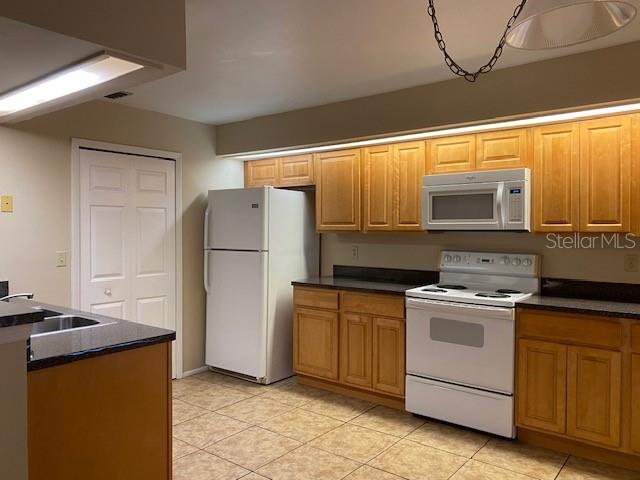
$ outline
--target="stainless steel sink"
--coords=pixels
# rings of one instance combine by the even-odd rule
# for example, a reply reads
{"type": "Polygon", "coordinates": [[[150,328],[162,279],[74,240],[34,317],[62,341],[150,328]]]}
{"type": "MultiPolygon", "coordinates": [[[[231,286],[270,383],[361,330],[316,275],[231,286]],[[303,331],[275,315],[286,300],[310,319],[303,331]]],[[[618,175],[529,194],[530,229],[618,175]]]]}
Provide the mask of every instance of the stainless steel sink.
{"type": "MultiPolygon", "coordinates": [[[[100,325],[99,321],[73,315],[62,315],[48,316],[45,312],[45,318],[42,322],[34,323],[32,327],[32,332],[31,336],[35,336],[72,329],[84,328],[94,326],[100,325]]],[[[56,312],[44,311],[50,313],[58,313],[56,312]]]]}

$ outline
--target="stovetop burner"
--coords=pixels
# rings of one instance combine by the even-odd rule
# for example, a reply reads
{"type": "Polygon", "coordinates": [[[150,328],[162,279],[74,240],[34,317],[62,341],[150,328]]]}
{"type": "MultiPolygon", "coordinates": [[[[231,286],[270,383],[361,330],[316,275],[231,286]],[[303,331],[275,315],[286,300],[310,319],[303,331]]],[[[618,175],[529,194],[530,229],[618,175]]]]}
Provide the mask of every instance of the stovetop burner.
{"type": "Polygon", "coordinates": [[[505,294],[521,294],[524,292],[518,291],[520,290],[506,289],[498,289],[497,288],[496,293],[505,294]]]}
{"type": "Polygon", "coordinates": [[[509,295],[502,293],[482,292],[474,294],[476,297],[489,298],[509,298],[509,295]]]}
{"type": "Polygon", "coordinates": [[[468,288],[464,286],[463,285],[451,284],[438,284],[437,287],[442,289],[457,290],[465,290],[468,288]]]}
{"type": "Polygon", "coordinates": [[[424,288],[420,290],[424,292],[437,293],[446,293],[446,290],[438,288],[434,288],[430,287],[432,288],[424,288]]]}

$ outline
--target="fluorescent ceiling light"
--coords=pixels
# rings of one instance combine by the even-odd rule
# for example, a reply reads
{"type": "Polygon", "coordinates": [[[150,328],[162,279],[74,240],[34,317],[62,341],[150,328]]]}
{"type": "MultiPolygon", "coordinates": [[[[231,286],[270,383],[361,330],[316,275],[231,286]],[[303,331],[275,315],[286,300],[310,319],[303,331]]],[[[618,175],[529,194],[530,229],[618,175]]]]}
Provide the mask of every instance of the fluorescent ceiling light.
{"type": "Polygon", "coordinates": [[[514,120],[436,130],[365,140],[353,141],[328,145],[250,154],[229,156],[241,160],[248,160],[290,155],[305,154],[344,149],[365,147],[391,143],[411,141],[440,137],[467,134],[500,129],[517,128],[553,123],[564,122],[584,118],[606,115],[619,114],[640,111],[640,102],[628,104],[597,108],[578,111],[546,115],[514,120]]]}
{"type": "Polygon", "coordinates": [[[31,108],[94,86],[143,68],[143,65],[109,55],[103,54],[86,62],[70,67],[13,91],[7,93],[0,96],[0,118],[13,113],[31,108]]]}

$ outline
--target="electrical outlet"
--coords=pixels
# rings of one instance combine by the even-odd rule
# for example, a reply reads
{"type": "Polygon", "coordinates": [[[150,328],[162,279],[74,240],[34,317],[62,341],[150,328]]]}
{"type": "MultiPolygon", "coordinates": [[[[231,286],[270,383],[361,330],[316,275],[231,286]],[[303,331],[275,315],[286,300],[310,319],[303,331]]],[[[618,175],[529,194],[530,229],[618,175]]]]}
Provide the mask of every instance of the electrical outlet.
{"type": "Polygon", "coordinates": [[[56,266],[59,267],[66,267],[67,265],[67,252],[65,251],[57,251],[56,254],[56,266]]]}
{"type": "Polygon", "coordinates": [[[628,254],[630,255],[625,255],[624,260],[624,268],[625,272],[638,272],[639,270],[639,259],[638,255],[634,254],[628,254]]]}
{"type": "Polygon", "coordinates": [[[0,211],[5,213],[9,213],[13,212],[13,196],[7,195],[2,195],[0,198],[0,211]]]}
{"type": "Polygon", "coordinates": [[[359,256],[359,248],[357,245],[353,245],[355,246],[352,246],[352,260],[358,260],[359,256]]]}

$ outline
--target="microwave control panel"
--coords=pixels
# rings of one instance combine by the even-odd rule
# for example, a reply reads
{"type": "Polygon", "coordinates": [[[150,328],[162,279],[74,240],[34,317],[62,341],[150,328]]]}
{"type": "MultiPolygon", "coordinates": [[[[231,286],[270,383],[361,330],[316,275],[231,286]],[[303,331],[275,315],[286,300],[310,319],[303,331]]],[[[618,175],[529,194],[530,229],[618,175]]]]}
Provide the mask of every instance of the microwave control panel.
{"type": "Polygon", "coordinates": [[[523,189],[520,187],[509,187],[508,190],[509,222],[523,222],[523,189]]]}

